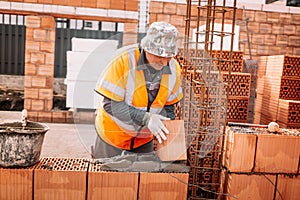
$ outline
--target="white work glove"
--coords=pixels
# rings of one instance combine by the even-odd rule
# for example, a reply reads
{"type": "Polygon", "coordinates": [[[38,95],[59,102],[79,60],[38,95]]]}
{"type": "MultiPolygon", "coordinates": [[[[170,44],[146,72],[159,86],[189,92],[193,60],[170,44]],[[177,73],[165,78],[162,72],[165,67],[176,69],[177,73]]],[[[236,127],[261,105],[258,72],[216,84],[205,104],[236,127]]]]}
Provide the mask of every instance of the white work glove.
{"type": "Polygon", "coordinates": [[[147,125],[148,128],[157,139],[159,143],[162,143],[162,139],[165,140],[167,139],[165,134],[169,134],[169,132],[167,128],[166,128],[162,122],[164,120],[170,120],[170,119],[161,115],[157,114],[150,114],[150,117],[148,122],[147,125]]]}

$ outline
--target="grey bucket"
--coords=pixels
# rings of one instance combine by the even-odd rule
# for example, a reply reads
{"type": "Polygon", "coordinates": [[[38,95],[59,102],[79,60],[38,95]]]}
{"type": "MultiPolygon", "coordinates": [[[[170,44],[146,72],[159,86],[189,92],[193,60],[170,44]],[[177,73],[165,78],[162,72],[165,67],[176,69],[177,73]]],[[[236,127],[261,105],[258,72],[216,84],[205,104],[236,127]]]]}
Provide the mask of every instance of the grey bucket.
{"type": "Polygon", "coordinates": [[[0,124],[0,167],[27,167],[36,164],[39,160],[45,133],[49,130],[48,126],[40,123],[32,122],[28,121],[26,126],[23,130],[21,122],[6,123],[0,124]]]}

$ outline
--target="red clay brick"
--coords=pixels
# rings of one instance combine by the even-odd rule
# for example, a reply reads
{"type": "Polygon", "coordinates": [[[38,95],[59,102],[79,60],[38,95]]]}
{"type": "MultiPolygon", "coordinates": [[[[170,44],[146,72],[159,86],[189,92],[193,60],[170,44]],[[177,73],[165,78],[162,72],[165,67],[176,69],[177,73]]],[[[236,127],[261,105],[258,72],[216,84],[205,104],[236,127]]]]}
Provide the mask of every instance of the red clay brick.
{"type": "Polygon", "coordinates": [[[38,76],[40,77],[32,77],[32,87],[37,87],[42,88],[46,87],[46,77],[42,77],[38,76]]]}
{"type": "Polygon", "coordinates": [[[163,9],[164,5],[163,2],[159,2],[153,1],[150,3],[150,13],[163,13],[163,9]]]}
{"type": "Polygon", "coordinates": [[[255,11],[255,21],[258,22],[266,22],[267,20],[267,13],[262,11],[255,11]]]}
{"type": "Polygon", "coordinates": [[[81,7],[82,3],[84,0],[72,0],[68,2],[69,7],[70,6],[81,7]]]}
{"type": "Polygon", "coordinates": [[[39,95],[39,92],[37,88],[24,88],[24,98],[27,99],[38,99],[39,95]]]}
{"type": "Polygon", "coordinates": [[[137,195],[138,187],[138,180],[139,174],[135,172],[108,172],[94,171],[90,170],[88,173],[88,199],[136,199],[137,195]]]}
{"type": "Polygon", "coordinates": [[[171,17],[170,22],[172,25],[177,26],[184,26],[185,24],[184,17],[183,16],[179,16],[175,15],[171,17]]]}
{"type": "Polygon", "coordinates": [[[96,8],[97,4],[97,0],[83,0],[81,3],[82,7],[96,8]]]}
{"type": "Polygon", "coordinates": [[[176,13],[176,4],[174,3],[164,3],[163,10],[163,14],[171,14],[175,15],[176,13]]]}
{"type": "Polygon", "coordinates": [[[256,155],[254,171],[257,172],[283,173],[297,173],[298,169],[299,156],[300,142],[300,137],[282,135],[266,134],[259,134],[258,137],[256,155]]]}
{"type": "Polygon", "coordinates": [[[66,111],[55,111],[53,112],[52,113],[52,121],[58,123],[65,123],[66,121],[66,113],[67,115],[66,111]]]}
{"type": "Polygon", "coordinates": [[[53,100],[44,100],[45,104],[45,108],[44,111],[51,111],[53,107],[53,100]]]}
{"type": "Polygon", "coordinates": [[[26,16],[26,28],[39,28],[40,26],[41,21],[39,16],[26,16]]]}
{"type": "Polygon", "coordinates": [[[248,25],[248,31],[252,33],[259,33],[259,23],[257,22],[249,22],[248,25]]]}
{"type": "Polygon", "coordinates": [[[186,183],[188,183],[188,174],[186,173],[146,173],[142,172],[141,171],[140,176],[138,199],[154,199],[152,200],[159,199],[182,199],[182,200],[187,198],[187,191],[188,187],[186,183]]]}
{"type": "Polygon", "coordinates": [[[185,16],[186,14],[186,10],[187,8],[186,4],[177,4],[176,7],[176,15],[179,16],[177,15],[185,16]]]}
{"type": "Polygon", "coordinates": [[[279,46],[286,46],[288,43],[288,36],[284,35],[277,35],[276,45],[279,46]]]}
{"type": "Polygon", "coordinates": [[[26,99],[25,97],[24,102],[24,109],[31,110],[31,99],[26,99]]]}
{"type": "Polygon", "coordinates": [[[46,84],[45,88],[53,88],[54,81],[54,77],[46,77],[46,84]]]}
{"type": "Polygon", "coordinates": [[[157,21],[163,21],[171,23],[170,22],[170,15],[162,14],[157,14],[157,21]]]}
{"type": "MultiPolygon", "coordinates": [[[[52,4],[53,2],[53,0],[38,0],[38,3],[47,4],[52,4]]],[[[73,0],[73,1],[74,1],[75,0],[73,0]]]]}
{"type": "Polygon", "coordinates": [[[44,28],[51,29],[55,29],[56,24],[55,23],[55,18],[51,16],[42,16],[41,19],[41,28],[46,29],[44,28]]]}
{"type": "Polygon", "coordinates": [[[125,10],[128,11],[138,11],[139,8],[138,7],[139,1],[137,0],[125,0],[126,4],[125,2],[125,10]]]}
{"type": "Polygon", "coordinates": [[[267,12],[267,22],[276,23],[280,22],[279,21],[279,13],[275,12],[267,12]]]}
{"type": "Polygon", "coordinates": [[[276,180],[276,179],[275,175],[256,175],[234,174],[227,174],[227,184],[225,189],[225,193],[230,194],[230,196],[226,196],[225,200],[242,199],[255,199],[260,200],[269,199],[273,199],[274,193],[274,187],[276,180]],[[271,181],[272,183],[269,182],[271,181]]]}
{"type": "Polygon", "coordinates": [[[300,45],[300,36],[289,36],[288,39],[288,45],[291,46],[299,47],[300,45]]]}
{"type": "Polygon", "coordinates": [[[31,109],[34,111],[44,111],[44,100],[40,100],[32,99],[31,103],[32,105],[31,104],[31,109]]]}
{"type": "Polygon", "coordinates": [[[158,21],[157,18],[157,14],[153,13],[150,13],[149,16],[149,22],[150,24],[156,21],[158,21]]]}
{"type": "Polygon", "coordinates": [[[276,34],[280,35],[283,34],[284,30],[282,25],[278,24],[273,24],[272,27],[272,34],[276,34]]]}
{"type": "Polygon", "coordinates": [[[54,65],[54,53],[45,53],[45,63],[44,64],[54,65]]]}
{"type": "Polygon", "coordinates": [[[36,52],[40,50],[40,42],[36,41],[34,41],[26,40],[26,44],[25,49],[26,47],[26,52],[36,52]]]}
{"type": "Polygon", "coordinates": [[[251,38],[251,42],[255,44],[264,44],[264,35],[262,34],[253,34],[251,38]]]}
{"type": "Polygon", "coordinates": [[[227,131],[226,146],[226,151],[224,160],[224,164],[227,169],[231,172],[251,172],[254,166],[254,160],[256,144],[256,135],[251,134],[233,133],[228,127],[227,131]]]}
{"type": "Polygon", "coordinates": [[[36,64],[44,64],[45,62],[45,54],[43,53],[34,52],[30,53],[30,62],[36,64]]]}
{"type": "Polygon", "coordinates": [[[38,75],[41,76],[48,76],[53,77],[54,73],[54,66],[52,65],[40,65],[38,68],[38,75]]]}
{"type": "Polygon", "coordinates": [[[272,31],[272,25],[267,23],[260,23],[259,30],[260,28],[259,32],[265,34],[270,34],[272,31]]]}
{"type": "Polygon", "coordinates": [[[279,19],[279,23],[286,24],[290,24],[291,22],[291,14],[285,13],[280,13],[279,19]]]}
{"type": "Polygon", "coordinates": [[[36,116],[38,116],[38,112],[32,111],[31,110],[27,112],[28,116],[28,120],[32,121],[36,121],[34,122],[38,121],[38,117],[36,116]]]}
{"type": "Polygon", "coordinates": [[[52,121],[52,113],[50,112],[38,112],[38,121],[41,122],[47,122],[51,123],[52,121]]]}
{"type": "Polygon", "coordinates": [[[283,199],[297,200],[299,198],[300,184],[300,176],[292,176],[278,175],[277,189],[280,193],[282,195],[282,199],[278,192],[276,194],[276,200],[283,199]]]}
{"type": "Polygon", "coordinates": [[[30,63],[26,63],[25,66],[25,73],[24,71],[25,75],[36,75],[37,73],[37,68],[35,64],[30,63]]]}
{"type": "Polygon", "coordinates": [[[32,76],[26,75],[24,78],[24,87],[31,87],[32,85],[32,76]]]}
{"type": "Polygon", "coordinates": [[[35,29],[31,28],[27,28],[26,26],[26,42],[29,41],[33,41],[33,30],[35,29]]]}
{"type": "Polygon", "coordinates": [[[296,33],[296,26],[294,25],[284,25],[283,28],[284,26],[283,30],[284,28],[284,34],[287,35],[295,35],[296,33]]]}
{"type": "Polygon", "coordinates": [[[266,34],[264,36],[264,43],[263,44],[267,45],[271,45],[271,47],[276,44],[276,35],[272,35],[266,34]]]}
{"type": "Polygon", "coordinates": [[[33,168],[24,168],[20,169],[6,168],[0,168],[0,186],[1,196],[0,194],[1,199],[10,200],[32,200],[33,192],[33,168]]]}
{"type": "Polygon", "coordinates": [[[52,100],[53,98],[53,89],[38,89],[38,97],[39,99],[43,99],[52,100]]]}
{"type": "Polygon", "coordinates": [[[112,0],[110,4],[110,9],[124,10],[125,8],[125,0],[120,0],[116,1],[112,0]]]}
{"type": "Polygon", "coordinates": [[[291,22],[294,24],[300,25],[300,14],[292,14],[291,17],[291,22]]]}
{"type": "Polygon", "coordinates": [[[107,9],[110,8],[110,0],[97,0],[97,8],[103,8],[107,9]]]}

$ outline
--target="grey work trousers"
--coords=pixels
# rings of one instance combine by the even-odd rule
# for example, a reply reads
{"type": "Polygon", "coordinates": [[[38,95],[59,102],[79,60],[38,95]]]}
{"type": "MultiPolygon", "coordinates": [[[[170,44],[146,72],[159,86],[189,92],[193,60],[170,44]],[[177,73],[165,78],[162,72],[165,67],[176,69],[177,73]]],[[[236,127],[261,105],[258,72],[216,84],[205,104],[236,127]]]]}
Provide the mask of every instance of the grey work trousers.
{"type": "MultiPolygon", "coordinates": [[[[98,159],[99,158],[108,158],[116,156],[121,155],[124,150],[113,146],[109,144],[102,140],[98,134],[97,134],[94,151],[94,158],[98,159]]],[[[149,153],[153,152],[153,139],[152,141],[141,146],[130,151],[128,150],[129,152],[138,153],[149,153]]]]}

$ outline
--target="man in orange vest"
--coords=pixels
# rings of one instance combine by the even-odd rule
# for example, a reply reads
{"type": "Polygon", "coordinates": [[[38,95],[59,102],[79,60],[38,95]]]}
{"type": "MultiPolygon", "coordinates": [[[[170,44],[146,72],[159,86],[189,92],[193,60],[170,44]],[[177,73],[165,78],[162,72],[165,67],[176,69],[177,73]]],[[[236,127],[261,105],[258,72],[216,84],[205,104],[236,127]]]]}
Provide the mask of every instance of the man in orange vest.
{"type": "Polygon", "coordinates": [[[174,105],[178,103],[183,96],[181,86],[181,70],[179,65],[173,57],[177,54],[177,50],[178,30],[172,25],[165,22],[153,22],[149,28],[146,35],[141,41],[140,47],[136,46],[124,47],[121,52],[109,65],[95,91],[104,97],[97,112],[95,123],[98,136],[95,143],[94,158],[106,158],[120,155],[124,150],[136,153],[146,153],[153,152],[153,138],[156,138],[160,144],[167,138],[168,131],[162,121],[164,120],[175,119],[174,105]]]}

